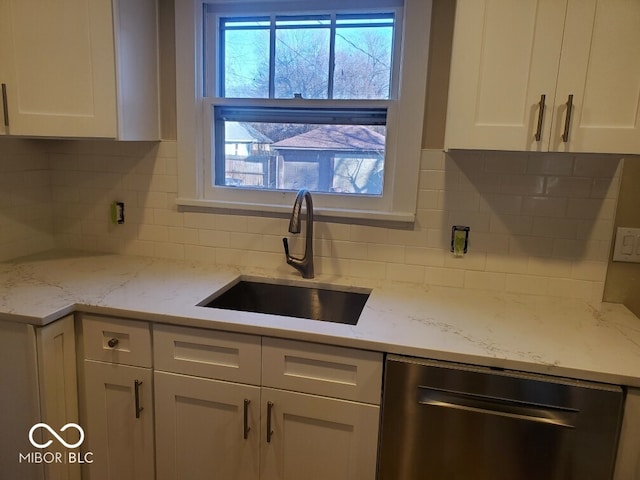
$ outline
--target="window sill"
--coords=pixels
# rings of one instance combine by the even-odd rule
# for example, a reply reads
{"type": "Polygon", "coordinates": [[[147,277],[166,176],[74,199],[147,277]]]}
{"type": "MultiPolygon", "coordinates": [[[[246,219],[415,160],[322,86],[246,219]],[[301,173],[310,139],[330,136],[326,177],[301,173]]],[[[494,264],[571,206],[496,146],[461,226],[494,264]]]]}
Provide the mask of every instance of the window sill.
{"type": "MultiPolygon", "coordinates": [[[[370,224],[380,225],[381,223],[391,227],[406,228],[414,224],[415,220],[415,212],[385,212],[369,210],[360,210],[319,207],[314,206],[314,217],[327,221],[332,220],[339,223],[370,224]]],[[[181,211],[218,212],[257,214],[268,216],[272,215],[280,217],[290,215],[293,206],[269,204],[230,202],[186,198],[178,198],[176,202],[181,211]]]]}

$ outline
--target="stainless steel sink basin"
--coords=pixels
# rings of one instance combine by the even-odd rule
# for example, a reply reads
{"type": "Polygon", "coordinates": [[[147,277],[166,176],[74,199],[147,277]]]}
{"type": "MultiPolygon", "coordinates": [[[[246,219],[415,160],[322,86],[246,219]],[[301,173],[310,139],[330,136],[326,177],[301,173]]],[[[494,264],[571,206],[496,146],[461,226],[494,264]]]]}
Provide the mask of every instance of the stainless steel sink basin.
{"type": "Polygon", "coordinates": [[[199,306],[233,310],[280,315],[346,324],[356,325],[370,292],[365,290],[353,291],[333,290],[335,289],[280,284],[248,280],[241,280],[214,298],[205,301],[199,306]]]}

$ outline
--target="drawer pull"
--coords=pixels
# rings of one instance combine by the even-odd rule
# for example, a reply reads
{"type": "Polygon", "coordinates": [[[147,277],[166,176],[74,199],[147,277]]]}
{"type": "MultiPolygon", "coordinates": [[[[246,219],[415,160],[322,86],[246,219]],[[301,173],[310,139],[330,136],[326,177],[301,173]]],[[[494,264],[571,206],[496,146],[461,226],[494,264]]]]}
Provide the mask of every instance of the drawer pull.
{"type": "Polygon", "coordinates": [[[108,347],[113,348],[115,348],[119,343],[119,339],[114,337],[114,338],[109,339],[107,343],[108,347]]]}
{"type": "Polygon", "coordinates": [[[136,419],[140,419],[140,414],[143,410],[144,408],[140,406],[140,395],[139,388],[141,384],[142,386],[142,381],[135,380],[134,383],[135,406],[135,415],[136,419]]]}
{"type": "Polygon", "coordinates": [[[244,420],[243,437],[245,440],[248,438],[248,434],[251,429],[248,424],[248,408],[250,403],[251,403],[249,399],[244,399],[244,420]]]}
{"type": "Polygon", "coordinates": [[[539,107],[539,113],[538,117],[537,128],[535,136],[535,140],[538,142],[541,141],[542,135],[543,120],[544,116],[545,108],[545,103],[546,95],[542,94],[540,98],[539,107]]]}
{"type": "Polygon", "coordinates": [[[267,443],[271,443],[271,438],[274,432],[273,433],[272,426],[272,410],[274,405],[273,402],[269,401],[268,403],[267,401],[267,434],[266,439],[267,443]]]}

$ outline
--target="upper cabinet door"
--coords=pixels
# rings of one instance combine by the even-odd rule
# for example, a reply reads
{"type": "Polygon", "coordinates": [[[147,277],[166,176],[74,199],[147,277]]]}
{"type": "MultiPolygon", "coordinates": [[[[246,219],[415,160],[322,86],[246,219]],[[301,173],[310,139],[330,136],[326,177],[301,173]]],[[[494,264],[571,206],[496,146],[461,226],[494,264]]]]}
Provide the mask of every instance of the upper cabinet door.
{"type": "Polygon", "coordinates": [[[551,118],[567,3],[560,0],[458,0],[456,14],[445,144],[447,148],[521,150],[547,150],[551,128],[551,118]]]}
{"type": "Polygon", "coordinates": [[[0,13],[2,24],[0,59],[4,65],[1,82],[5,84],[9,119],[8,133],[12,135],[115,137],[117,132],[116,109],[116,81],[113,20],[111,0],[0,0],[0,13]]]}
{"type": "Polygon", "coordinates": [[[550,151],[631,153],[640,153],[640,3],[636,0],[569,0],[557,87],[556,108],[553,117],[554,123],[550,151]],[[569,95],[573,95],[573,105],[569,122],[566,121],[566,105],[569,95]],[[567,134],[564,142],[565,125],[567,134]]]}

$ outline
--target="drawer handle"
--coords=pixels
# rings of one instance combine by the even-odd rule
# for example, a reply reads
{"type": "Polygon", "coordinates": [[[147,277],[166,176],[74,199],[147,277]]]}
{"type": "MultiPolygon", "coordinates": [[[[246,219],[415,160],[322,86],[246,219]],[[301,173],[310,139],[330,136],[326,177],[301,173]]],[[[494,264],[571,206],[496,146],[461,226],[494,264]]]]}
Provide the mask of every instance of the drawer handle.
{"type": "Polygon", "coordinates": [[[566,112],[565,123],[564,128],[564,132],[562,136],[563,143],[567,143],[569,138],[570,123],[571,119],[573,103],[573,94],[569,94],[566,106],[567,111],[566,112]]]}
{"type": "Polygon", "coordinates": [[[139,388],[141,384],[142,386],[142,381],[135,380],[134,383],[135,408],[135,415],[136,419],[140,419],[140,414],[144,409],[144,408],[140,406],[140,395],[139,388]]]}
{"type": "Polygon", "coordinates": [[[244,422],[243,437],[245,440],[248,438],[248,434],[251,429],[248,424],[248,408],[250,403],[251,403],[249,399],[244,399],[244,422]]]}
{"type": "Polygon", "coordinates": [[[271,443],[271,438],[274,432],[273,433],[272,426],[272,410],[274,405],[273,402],[269,401],[268,403],[267,401],[267,435],[266,439],[267,443],[271,443]]]}
{"type": "Polygon", "coordinates": [[[544,114],[545,110],[545,103],[546,95],[542,94],[540,98],[539,107],[539,113],[538,117],[537,128],[535,136],[535,140],[538,142],[541,141],[544,114]]]}
{"type": "Polygon", "coordinates": [[[113,348],[115,348],[119,343],[119,339],[114,337],[114,338],[109,339],[107,343],[108,347],[113,348]]]}

